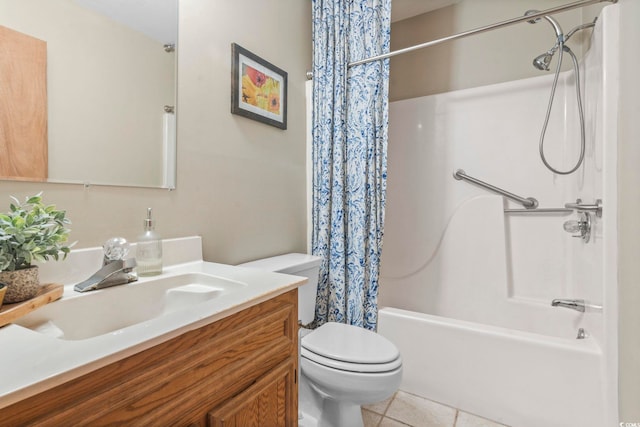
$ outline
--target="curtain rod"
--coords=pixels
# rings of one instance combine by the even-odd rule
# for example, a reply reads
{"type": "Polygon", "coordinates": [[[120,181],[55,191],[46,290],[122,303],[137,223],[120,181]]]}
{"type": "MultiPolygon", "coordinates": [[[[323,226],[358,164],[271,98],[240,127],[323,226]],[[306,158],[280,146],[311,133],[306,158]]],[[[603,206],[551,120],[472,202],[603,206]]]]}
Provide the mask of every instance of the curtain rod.
{"type": "Polygon", "coordinates": [[[604,2],[616,3],[618,0],[583,0],[556,7],[528,15],[514,18],[471,30],[435,40],[383,54],[348,63],[348,67],[350,67],[388,58],[405,53],[432,46],[442,43],[466,37],[471,35],[488,31],[508,26],[525,21],[570,10],[576,8],[583,7],[592,4],[604,2]]]}

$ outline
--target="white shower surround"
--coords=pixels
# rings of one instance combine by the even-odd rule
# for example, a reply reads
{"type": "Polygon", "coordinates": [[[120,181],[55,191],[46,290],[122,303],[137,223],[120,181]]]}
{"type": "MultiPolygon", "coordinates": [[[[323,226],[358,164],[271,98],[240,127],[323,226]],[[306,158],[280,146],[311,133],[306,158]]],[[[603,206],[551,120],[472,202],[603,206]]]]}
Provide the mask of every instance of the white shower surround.
{"type": "MultiPolygon", "coordinates": [[[[597,427],[617,424],[617,216],[616,177],[618,46],[618,6],[604,7],[582,66],[587,140],[585,163],[577,173],[567,176],[554,175],[543,166],[538,155],[538,141],[553,76],[545,76],[390,103],[388,191],[380,300],[379,332],[397,344],[403,356],[405,373],[401,389],[513,426],[523,427],[580,425],[597,427]],[[577,216],[552,214],[524,215],[504,214],[502,209],[522,207],[465,182],[454,180],[451,174],[460,167],[470,175],[522,196],[537,198],[541,207],[562,207],[580,197],[586,204],[603,198],[604,214],[595,220],[589,244],[564,232],[562,223],[577,216]],[[595,306],[582,313],[549,305],[554,298],[580,298],[595,306]],[[584,341],[575,339],[580,327],[589,335],[584,341]]],[[[550,163],[564,170],[571,168],[578,156],[579,131],[572,71],[561,74],[545,145],[550,163]]]]}

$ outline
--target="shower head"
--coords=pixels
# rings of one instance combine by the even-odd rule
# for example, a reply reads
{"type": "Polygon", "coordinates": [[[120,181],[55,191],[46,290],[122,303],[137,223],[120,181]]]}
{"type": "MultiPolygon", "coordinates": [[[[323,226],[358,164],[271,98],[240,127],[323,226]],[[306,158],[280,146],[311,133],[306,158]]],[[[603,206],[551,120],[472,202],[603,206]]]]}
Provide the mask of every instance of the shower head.
{"type": "MultiPolygon", "coordinates": [[[[565,40],[562,29],[557,21],[553,18],[547,15],[542,17],[547,20],[552,26],[556,35],[556,43],[550,50],[538,56],[533,60],[533,64],[536,69],[544,71],[548,71],[553,56],[558,48],[563,49],[565,40]]],[[[525,16],[526,16],[538,13],[540,11],[534,10],[529,10],[525,12],[525,16]]],[[[540,17],[526,21],[529,23],[534,24],[540,21],[540,17]]]]}
{"type": "MultiPolygon", "coordinates": [[[[582,30],[595,27],[597,18],[592,22],[580,25],[569,31],[566,36],[562,34],[562,31],[558,23],[552,18],[548,16],[544,16],[552,25],[556,33],[557,40],[554,46],[548,51],[536,57],[533,61],[533,66],[539,70],[548,71],[553,56],[559,48],[565,51],[570,51],[569,47],[564,43],[575,33],[582,30]]],[[[530,10],[525,13],[525,16],[538,12],[530,10]]],[[[540,18],[528,21],[526,22],[533,23],[537,22],[540,18]]]]}
{"type": "Polygon", "coordinates": [[[543,71],[548,71],[553,55],[553,53],[549,51],[536,57],[533,61],[533,64],[536,69],[543,71]]]}

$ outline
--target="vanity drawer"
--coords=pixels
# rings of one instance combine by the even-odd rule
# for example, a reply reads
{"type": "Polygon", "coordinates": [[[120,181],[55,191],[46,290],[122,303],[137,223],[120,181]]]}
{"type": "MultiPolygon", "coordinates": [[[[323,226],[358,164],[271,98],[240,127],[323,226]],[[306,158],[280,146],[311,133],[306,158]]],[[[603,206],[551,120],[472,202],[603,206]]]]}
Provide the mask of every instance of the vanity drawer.
{"type": "Polygon", "coordinates": [[[248,388],[215,409],[208,414],[210,427],[284,427],[296,424],[297,412],[287,411],[287,407],[292,405],[297,407],[297,397],[295,393],[295,380],[296,370],[294,360],[290,358],[263,376],[248,388]]]}

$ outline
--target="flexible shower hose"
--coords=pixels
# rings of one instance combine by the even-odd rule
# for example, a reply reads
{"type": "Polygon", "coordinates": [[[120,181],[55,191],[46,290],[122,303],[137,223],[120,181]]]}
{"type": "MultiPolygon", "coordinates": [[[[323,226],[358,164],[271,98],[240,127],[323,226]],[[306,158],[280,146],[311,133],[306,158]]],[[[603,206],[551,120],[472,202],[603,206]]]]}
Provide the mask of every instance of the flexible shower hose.
{"type": "Polygon", "coordinates": [[[561,43],[559,47],[559,56],[551,91],[546,114],[540,137],[539,146],[539,150],[542,162],[548,169],[554,173],[562,175],[567,175],[573,173],[580,167],[583,162],[585,153],[585,133],[584,114],[581,97],[580,88],[580,78],[579,65],[576,57],[570,48],[561,43]],[[561,171],[555,168],[548,162],[544,153],[544,140],[551,112],[557,84],[562,64],[563,52],[568,52],[572,58],[575,77],[576,95],[579,113],[581,140],[581,145],[579,158],[574,167],[566,171],[561,171]]]}

